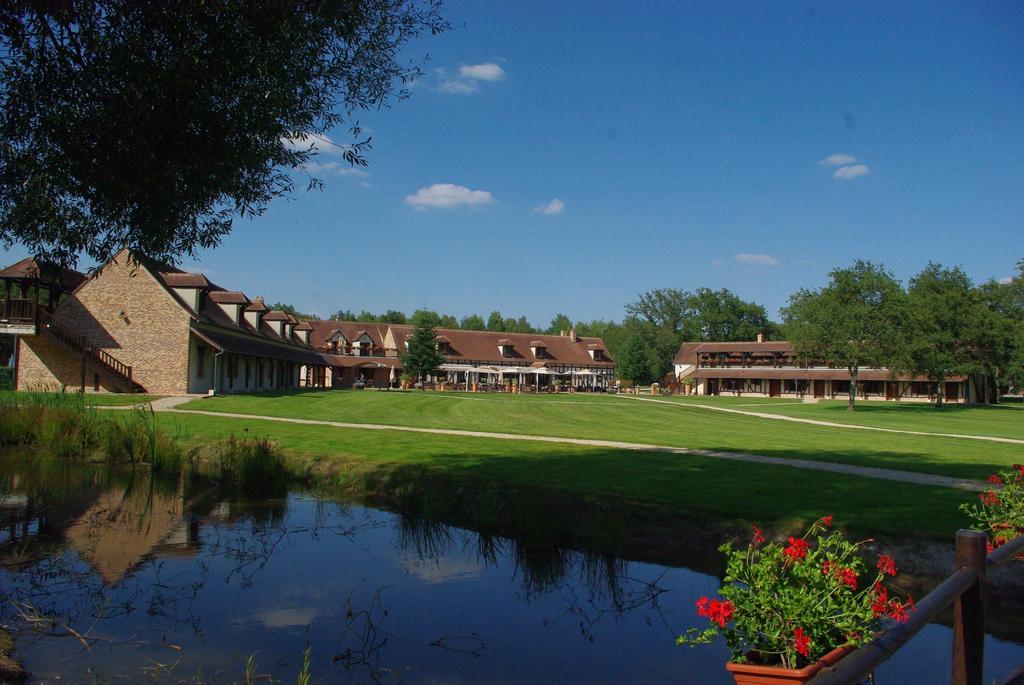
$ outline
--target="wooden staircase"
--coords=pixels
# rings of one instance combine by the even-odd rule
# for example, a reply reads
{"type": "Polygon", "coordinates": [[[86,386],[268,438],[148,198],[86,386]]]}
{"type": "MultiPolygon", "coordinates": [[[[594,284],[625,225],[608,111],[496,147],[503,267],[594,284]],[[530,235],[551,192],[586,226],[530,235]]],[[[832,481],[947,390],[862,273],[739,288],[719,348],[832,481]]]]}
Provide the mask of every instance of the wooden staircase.
{"type": "Polygon", "coordinates": [[[101,348],[92,347],[85,337],[72,331],[57,321],[45,310],[40,309],[38,313],[39,321],[39,331],[49,336],[82,357],[87,364],[129,393],[145,393],[145,388],[133,379],[131,366],[125,364],[101,348]]]}

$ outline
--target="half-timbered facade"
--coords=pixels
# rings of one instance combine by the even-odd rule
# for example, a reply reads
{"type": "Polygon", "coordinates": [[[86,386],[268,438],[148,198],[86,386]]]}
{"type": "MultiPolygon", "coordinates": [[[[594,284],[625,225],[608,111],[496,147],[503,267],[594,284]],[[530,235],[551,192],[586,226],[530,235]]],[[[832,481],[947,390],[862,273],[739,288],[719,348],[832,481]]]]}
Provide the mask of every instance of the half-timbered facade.
{"type": "MultiPolygon", "coordinates": [[[[792,344],[785,341],[767,341],[761,339],[749,342],[687,342],[682,344],[674,360],[674,373],[681,392],[702,395],[718,395],[828,399],[849,397],[851,380],[849,371],[814,362],[802,363],[796,357],[792,344]]],[[[893,374],[887,369],[860,369],[858,373],[859,389],[858,398],[865,400],[913,401],[933,401],[937,394],[937,384],[923,377],[893,374]]],[[[974,385],[967,376],[953,376],[945,380],[943,391],[944,401],[965,403],[975,401],[974,385]]]]}

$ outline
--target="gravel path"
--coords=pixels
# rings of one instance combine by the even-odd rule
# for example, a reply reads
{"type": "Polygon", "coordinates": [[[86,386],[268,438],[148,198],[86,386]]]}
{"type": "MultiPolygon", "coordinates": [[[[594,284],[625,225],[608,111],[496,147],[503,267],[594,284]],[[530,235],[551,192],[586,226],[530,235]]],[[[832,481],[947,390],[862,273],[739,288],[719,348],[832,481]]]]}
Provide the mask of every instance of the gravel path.
{"type": "Polygon", "coordinates": [[[519,441],[541,442],[616,449],[628,451],[650,451],[684,455],[692,455],[734,461],[772,465],[859,476],[885,480],[982,492],[987,486],[984,482],[922,473],[808,460],[773,457],[751,454],[676,447],[661,445],[603,440],[532,435],[393,425],[342,422],[196,410],[182,410],[175,407],[196,398],[181,398],[164,398],[153,403],[154,411],[187,415],[191,414],[248,420],[257,420],[358,430],[392,431],[519,441]]]}
{"type": "Polygon", "coordinates": [[[929,432],[858,425],[789,416],[693,403],[687,403],[625,395],[615,395],[620,399],[663,404],[683,408],[690,408],[749,416],[767,419],[784,421],[829,427],[923,436],[940,437],[975,440],[1024,445],[1024,439],[1017,439],[992,436],[929,432]]]}

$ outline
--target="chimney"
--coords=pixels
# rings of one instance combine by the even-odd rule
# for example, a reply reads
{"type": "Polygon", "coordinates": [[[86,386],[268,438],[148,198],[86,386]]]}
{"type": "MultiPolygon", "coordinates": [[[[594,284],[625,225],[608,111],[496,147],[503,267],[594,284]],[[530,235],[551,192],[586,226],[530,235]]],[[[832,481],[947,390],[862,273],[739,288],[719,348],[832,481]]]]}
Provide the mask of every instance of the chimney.
{"type": "Polygon", "coordinates": [[[765,341],[765,335],[763,331],[757,334],[757,343],[764,343],[765,341]]]}
{"type": "Polygon", "coordinates": [[[578,336],[575,328],[571,328],[569,332],[569,336],[571,341],[575,343],[579,341],[579,337],[578,336]]]}

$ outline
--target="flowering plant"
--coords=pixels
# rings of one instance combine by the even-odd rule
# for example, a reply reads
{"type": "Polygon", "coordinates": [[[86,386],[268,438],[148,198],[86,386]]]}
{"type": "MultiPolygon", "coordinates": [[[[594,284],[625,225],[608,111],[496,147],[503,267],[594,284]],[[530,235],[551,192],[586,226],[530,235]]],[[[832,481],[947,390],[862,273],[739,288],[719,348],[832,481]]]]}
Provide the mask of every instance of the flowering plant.
{"type": "Polygon", "coordinates": [[[980,494],[980,507],[976,504],[961,504],[961,509],[974,521],[975,525],[989,533],[988,548],[989,552],[1024,533],[1024,464],[1014,464],[1011,470],[989,475],[988,482],[993,486],[980,494]]]}
{"type": "Polygon", "coordinates": [[[700,598],[696,603],[698,614],[709,619],[713,626],[704,630],[693,628],[677,639],[677,644],[697,645],[711,643],[719,633],[724,636],[734,662],[756,661],[785,668],[801,668],[838,647],[863,644],[871,640],[874,632],[886,621],[906,622],[914,606],[911,597],[904,602],[891,595],[882,582],[886,576],[896,576],[897,570],[893,558],[883,553],[878,556],[875,572],[869,575],[858,549],[865,543],[851,543],[839,531],[831,531],[831,515],[813,523],[802,537],[789,537],[786,543],[765,542],[761,530],[754,526],[752,540],[745,549],[735,549],[728,542],[719,549],[728,556],[725,584],[718,590],[722,599],[700,598]]]}

